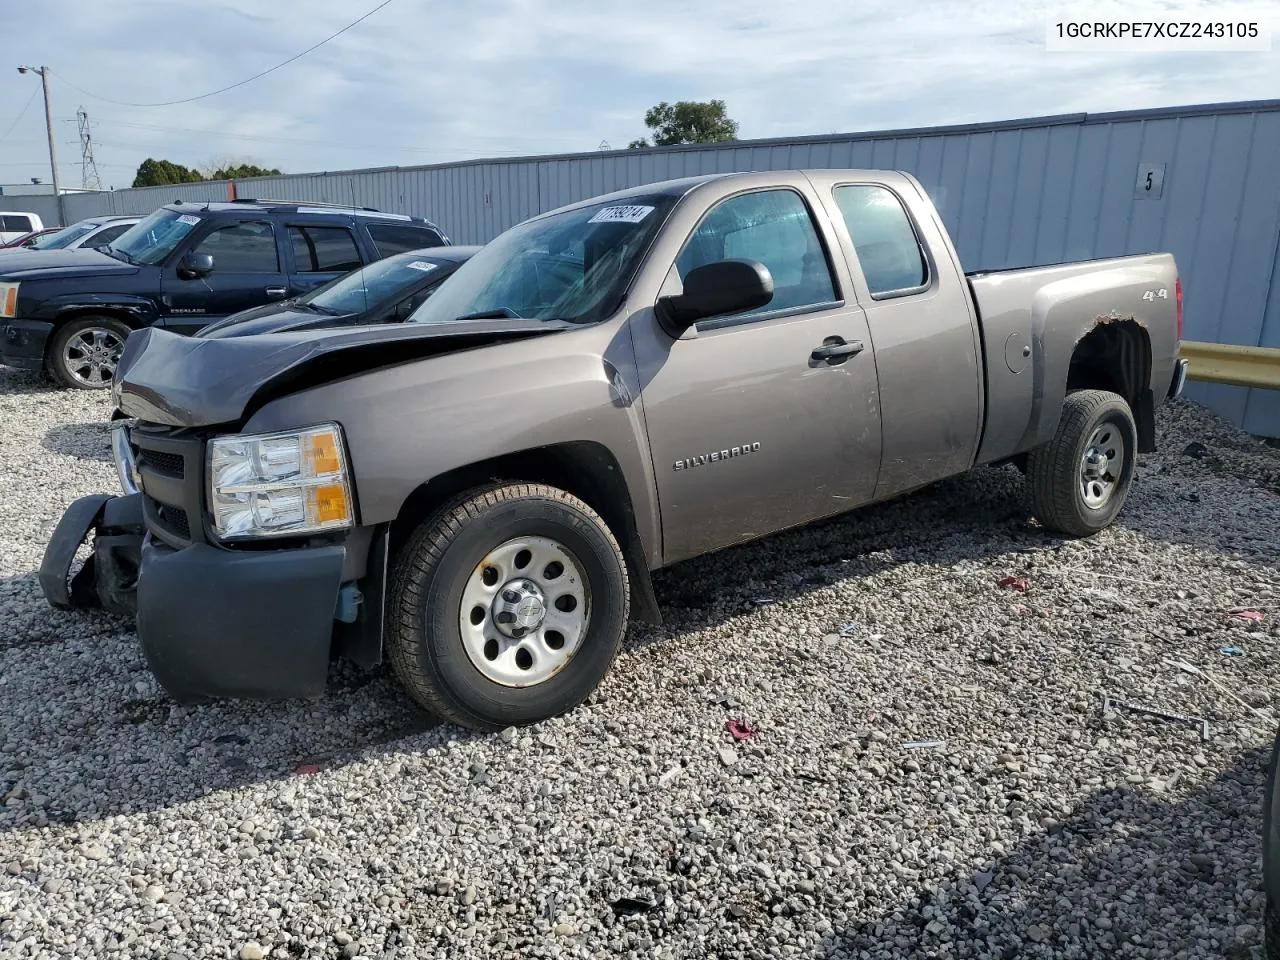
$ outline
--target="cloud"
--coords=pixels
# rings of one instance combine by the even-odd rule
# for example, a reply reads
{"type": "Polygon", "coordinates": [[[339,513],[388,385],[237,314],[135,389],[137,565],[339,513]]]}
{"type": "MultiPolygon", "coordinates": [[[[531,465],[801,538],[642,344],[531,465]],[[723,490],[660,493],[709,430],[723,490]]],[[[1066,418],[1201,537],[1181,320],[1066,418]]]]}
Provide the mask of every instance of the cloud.
{"type": "MultiPolygon", "coordinates": [[[[1127,54],[1053,53],[1044,50],[1048,4],[1026,0],[863,0],[809,0],[785,5],[769,0],[466,0],[398,0],[339,38],[277,72],[215,97],[172,107],[127,107],[97,100],[148,102],[183,98],[234,83],[285,59],[340,28],[373,4],[339,0],[114,0],[48,0],[40,4],[6,4],[0,16],[0,35],[21,38],[22,57],[51,66],[63,179],[79,182],[74,112],[82,104],[90,113],[104,182],[127,186],[139,161],[152,155],[191,165],[235,157],[296,172],[594,149],[603,140],[618,148],[643,133],[643,111],[660,100],[724,98],[744,138],[817,134],[1274,96],[1278,53],[1127,54]]],[[[0,183],[48,174],[38,97],[0,147],[0,183]]],[[[28,99],[32,78],[4,72],[0,77],[0,132],[28,99]]],[[[1143,9],[1255,10],[1245,3],[1148,1],[1143,9]]],[[[1112,11],[1134,19],[1133,5],[1111,4],[1112,11]]]]}

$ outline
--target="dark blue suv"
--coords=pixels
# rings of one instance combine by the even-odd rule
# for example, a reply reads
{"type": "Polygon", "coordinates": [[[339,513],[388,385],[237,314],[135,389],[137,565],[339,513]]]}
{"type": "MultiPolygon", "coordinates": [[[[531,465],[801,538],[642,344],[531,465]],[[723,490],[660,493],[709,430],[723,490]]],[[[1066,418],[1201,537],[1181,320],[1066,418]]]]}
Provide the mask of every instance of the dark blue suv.
{"type": "Polygon", "coordinates": [[[176,202],[160,208],[106,246],[92,250],[17,251],[0,253],[0,364],[44,371],[66,387],[93,389],[107,388],[130,330],[152,325],[188,334],[231,314],[304,293],[362,265],[404,251],[450,244],[443,232],[429,220],[347,206],[262,200],[239,200],[227,202],[176,202]]]}

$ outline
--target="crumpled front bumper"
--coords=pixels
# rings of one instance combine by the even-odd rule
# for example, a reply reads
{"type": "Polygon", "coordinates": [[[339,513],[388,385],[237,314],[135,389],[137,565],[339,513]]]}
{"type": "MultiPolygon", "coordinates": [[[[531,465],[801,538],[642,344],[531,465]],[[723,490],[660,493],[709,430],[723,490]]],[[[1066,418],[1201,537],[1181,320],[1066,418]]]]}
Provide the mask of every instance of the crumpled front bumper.
{"type": "Polygon", "coordinates": [[[101,494],[81,498],[70,505],[57,525],[47,546],[38,574],[40,586],[49,603],[60,609],[101,607],[116,615],[133,616],[136,612],[136,590],[145,530],[141,495],[117,496],[101,494]],[[77,551],[92,530],[94,537],[93,551],[74,577],[69,576],[77,551]]]}
{"type": "Polygon", "coordinates": [[[273,699],[319,695],[324,691],[334,633],[341,610],[346,545],[332,544],[281,549],[233,551],[198,542],[177,550],[154,539],[146,530],[141,494],[122,496],[94,495],[77,500],[65,511],[47,547],[38,576],[47,601],[60,609],[102,608],[117,614],[135,616],[139,640],[150,669],[169,694],[182,703],[213,697],[273,699]],[[78,548],[92,534],[92,555],[74,576],[70,574],[78,548]]]}

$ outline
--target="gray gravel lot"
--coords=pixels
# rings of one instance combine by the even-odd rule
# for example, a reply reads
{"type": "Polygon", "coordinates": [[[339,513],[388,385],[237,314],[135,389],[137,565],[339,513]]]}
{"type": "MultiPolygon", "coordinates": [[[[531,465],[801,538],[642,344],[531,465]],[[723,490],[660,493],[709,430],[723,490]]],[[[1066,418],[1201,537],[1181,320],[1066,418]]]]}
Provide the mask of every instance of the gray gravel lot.
{"type": "Polygon", "coordinates": [[[485,738],[434,725],[407,701],[387,672],[335,667],[330,693],[320,701],[176,707],[154,686],[128,623],[98,614],[55,614],[42,600],[33,575],[52,525],[75,496],[117,488],[105,441],[106,397],[50,390],[32,377],[0,368],[0,957],[71,957],[1254,957],[1261,956],[1260,812],[1266,763],[1280,710],[1280,454],[1182,401],[1160,419],[1162,453],[1142,458],[1137,486],[1118,527],[1084,543],[1050,539],[1029,522],[1016,471],[988,469],[855,516],[685,564],[660,576],[663,628],[635,628],[610,680],[587,706],[553,723],[485,738]],[[1103,695],[1209,719],[1208,743],[1190,726],[1100,710],[1103,695]],[[738,743],[725,727],[743,719],[757,734],[738,743]],[[1265,613],[1259,624],[1230,616],[1241,607],[1265,613]],[[1007,575],[1027,579],[1027,592],[998,586],[1007,575]]]}

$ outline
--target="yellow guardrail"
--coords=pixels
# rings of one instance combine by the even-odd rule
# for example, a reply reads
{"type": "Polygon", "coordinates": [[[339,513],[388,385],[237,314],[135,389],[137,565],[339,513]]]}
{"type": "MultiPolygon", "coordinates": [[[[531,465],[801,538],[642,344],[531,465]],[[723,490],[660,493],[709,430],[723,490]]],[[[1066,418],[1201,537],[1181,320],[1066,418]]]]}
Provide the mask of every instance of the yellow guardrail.
{"type": "Polygon", "coordinates": [[[1188,360],[1187,379],[1256,388],[1280,389],[1280,348],[1254,347],[1194,341],[1181,341],[1179,357],[1188,360]]]}

